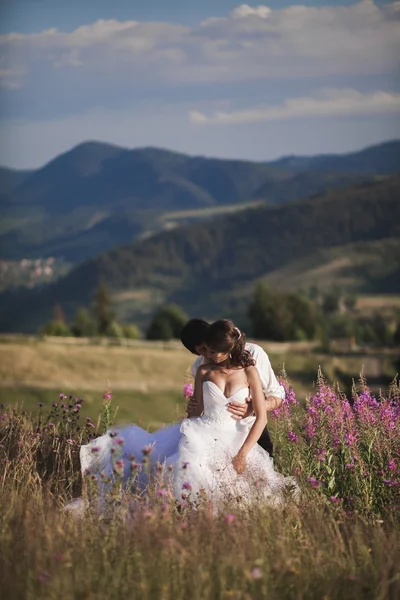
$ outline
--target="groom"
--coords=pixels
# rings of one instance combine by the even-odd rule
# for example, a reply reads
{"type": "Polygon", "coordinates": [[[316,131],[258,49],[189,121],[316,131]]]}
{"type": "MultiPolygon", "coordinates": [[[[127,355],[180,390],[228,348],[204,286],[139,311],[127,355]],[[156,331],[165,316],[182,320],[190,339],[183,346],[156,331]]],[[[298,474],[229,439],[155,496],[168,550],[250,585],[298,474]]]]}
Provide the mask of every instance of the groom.
{"type": "MultiPolygon", "coordinates": [[[[246,343],[246,348],[254,360],[261,379],[266,400],[266,410],[270,411],[280,407],[285,396],[284,388],[279,384],[273,371],[268,357],[264,350],[258,345],[251,343],[246,343]]],[[[198,319],[191,319],[183,328],[181,334],[181,339],[182,343],[189,351],[198,356],[192,366],[192,374],[194,378],[200,365],[207,363],[209,359],[210,353],[205,343],[205,334],[209,326],[208,322],[198,319]]],[[[253,410],[250,398],[247,398],[247,404],[232,401],[228,403],[228,409],[232,414],[234,419],[242,419],[252,415],[253,410]]],[[[273,445],[267,427],[266,427],[259,440],[258,444],[272,456],[273,454],[273,445]]],[[[196,413],[197,406],[194,397],[189,402],[187,408],[187,413],[189,417],[196,413]]]]}

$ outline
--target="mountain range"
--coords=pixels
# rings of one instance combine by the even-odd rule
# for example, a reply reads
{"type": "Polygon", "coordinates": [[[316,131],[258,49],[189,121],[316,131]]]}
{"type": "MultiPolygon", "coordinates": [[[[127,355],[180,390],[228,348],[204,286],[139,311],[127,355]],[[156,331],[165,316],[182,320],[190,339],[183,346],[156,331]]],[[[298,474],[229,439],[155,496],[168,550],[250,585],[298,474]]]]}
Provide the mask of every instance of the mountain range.
{"type": "Polygon", "coordinates": [[[50,318],[54,306],[59,303],[69,316],[80,305],[89,303],[95,289],[101,281],[106,281],[112,291],[118,315],[128,320],[145,321],[162,302],[178,302],[192,315],[214,316],[223,314],[242,319],[255,283],[261,279],[276,278],[292,265],[302,265],[305,284],[318,283],[306,278],[306,271],[323,263],[335,269],[340,276],[354,280],[349,286],[362,292],[400,293],[400,175],[386,175],[370,181],[357,183],[340,190],[333,189],[305,200],[261,206],[200,222],[190,223],[169,231],[164,231],[147,239],[107,251],[77,266],[66,276],[49,286],[40,289],[11,291],[1,296],[3,308],[0,319],[0,330],[34,331],[39,325],[50,318]],[[353,256],[354,261],[337,263],[338,253],[343,260],[353,256]]]}
{"type": "Polygon", "coordinates": [[[288,157],[268,163],[195,157],[160,149],[148,148],[130,150],[97,142],[84,143],[57,157],[42,168],[31,172],[0,169],[0,254],[5,260],[54,256],[76,264],[107,250],[143,239],[180,224],[241,210],[257,205],[281,205],[320,194],[329,189],[341,188],[400,171],[400,141],[392,141],[346,155],[329,155],[310,157],[288,157]]]}

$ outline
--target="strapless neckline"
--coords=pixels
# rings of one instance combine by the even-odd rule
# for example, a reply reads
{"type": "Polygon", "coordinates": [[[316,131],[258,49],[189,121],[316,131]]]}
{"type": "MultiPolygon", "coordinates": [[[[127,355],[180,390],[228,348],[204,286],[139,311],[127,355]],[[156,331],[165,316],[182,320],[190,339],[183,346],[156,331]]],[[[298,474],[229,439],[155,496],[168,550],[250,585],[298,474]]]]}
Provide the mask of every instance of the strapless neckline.
{"type": "Polygon", "coordinates": [[[212,381],[211,380],[207,380],[203,382],[203,387],[206,383],[210,384],[218,390],[221,395],[222,396],[227,400],[229,400],[244,390],[246,390],[249,394],[249,390],[248,386],[243,387],[237,390],[232,394],[230,396],[226,396],[225,394],[219,386],[212,381]]]}

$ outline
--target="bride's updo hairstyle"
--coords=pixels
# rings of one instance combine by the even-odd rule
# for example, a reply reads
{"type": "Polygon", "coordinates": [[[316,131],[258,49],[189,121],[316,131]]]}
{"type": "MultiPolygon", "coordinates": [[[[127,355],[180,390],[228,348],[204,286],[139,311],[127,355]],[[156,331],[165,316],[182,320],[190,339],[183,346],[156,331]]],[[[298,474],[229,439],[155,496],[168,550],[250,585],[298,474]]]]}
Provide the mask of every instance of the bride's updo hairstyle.
{"type": "Polygon", "coordinates": [[[230,366],[235,367],[241,367],[254,366],[255,363],[250,354],[245,348],[246,341],[245,336],[234,324],[231,320],[226,319],[222,319],[213,323],[209,326],[205,336],[205,341],[207,345],[212,351],[229,354],[230,362],[230,366]]]}

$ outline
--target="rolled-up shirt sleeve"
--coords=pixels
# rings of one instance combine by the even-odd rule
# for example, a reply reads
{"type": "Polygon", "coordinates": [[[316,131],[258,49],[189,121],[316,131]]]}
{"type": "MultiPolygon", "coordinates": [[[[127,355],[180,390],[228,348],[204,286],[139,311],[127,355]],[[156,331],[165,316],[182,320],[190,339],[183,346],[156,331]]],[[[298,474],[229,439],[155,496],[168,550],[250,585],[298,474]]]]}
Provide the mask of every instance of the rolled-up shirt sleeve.
{"type": "Polygon", "coordinates": [[[284,400],[285,396],[285,391],[282,385],[280,385],[274,373],[268,356],[264,350],[257,345],[253,355],[256,365],[255,365],[259,373],[261,380],[265,396],[273,396],[284,400]]]}

